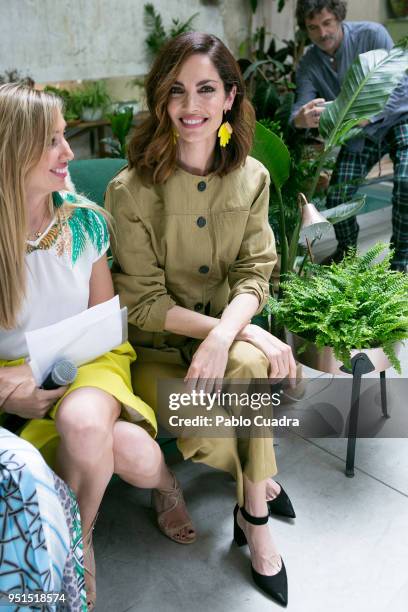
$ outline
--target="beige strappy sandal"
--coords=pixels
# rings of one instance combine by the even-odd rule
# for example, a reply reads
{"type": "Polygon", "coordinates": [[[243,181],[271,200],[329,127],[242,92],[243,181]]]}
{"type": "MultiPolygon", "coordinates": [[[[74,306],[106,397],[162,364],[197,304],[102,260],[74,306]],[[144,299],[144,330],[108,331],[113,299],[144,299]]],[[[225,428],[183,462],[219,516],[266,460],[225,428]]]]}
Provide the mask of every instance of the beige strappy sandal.
{"type": "Polygon", "coordinates": [[[156,489],[152,490],[152,505],[157,513],[157,520],[159,528],[165,535],[174,541],[181,544],[192,544],[196,539],[196,534],[191,519],[188,514],[183,495],[179,484],[173,472],[174,486],[170,489],[156,489]],[[171,519],[171,513],[179,506],[183,506],[186,519],[181,523],[171,519]]]}
{"type": "Polygon", "coordinates": [[[89,612],[93,611],[95,609],[96,601],[96,569],[93,545],[93,532],[98,515],[96,515],[87,534],[83,538],[83,548],[84,566],[87,602],[87,607],[89,612]]]}

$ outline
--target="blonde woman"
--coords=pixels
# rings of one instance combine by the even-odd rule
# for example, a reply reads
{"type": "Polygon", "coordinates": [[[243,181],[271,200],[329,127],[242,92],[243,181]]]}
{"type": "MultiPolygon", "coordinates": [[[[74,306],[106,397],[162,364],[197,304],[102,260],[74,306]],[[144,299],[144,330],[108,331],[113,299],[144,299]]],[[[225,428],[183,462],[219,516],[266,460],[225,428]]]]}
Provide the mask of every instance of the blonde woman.
{"type": "MultiPolygon", "coordinates": [[[[254,110],[246,96],[238,64],[225,46],[216,36],[195,32],[183,34],[172,40],[162,49],[146,80],[146,93],[150,114],[136,130],[129,146],[129,167],[115,177],[107,190],[106,205],[115,218],[117,230],[113,276],[116,289],[129,312],[129,337],[138,351],[139,359],[132,367],[134,389],[154,408],[163,426],[169,428],[168,407],[157,401],[156,382],[164,378],[183,379],[211,391],[213,379],[241,379],[296,378],[296,367],[290,348],[278,339],[250,322],[252,317],[261,311],[268,297],[270,276],[276,260],[274,238],[268,222],[269,176],[262,164],[248,156],[252,143],[255,120],[254,110]]],[[[268,530],[268,512],[294,517],[293,509],[282,488],[271,478],[277,471],[272,440],[268,438],[208,438],[192,432],[192,436],[179,438],[178,445],[184,457],[230,472],[237,481],[237,506],[234,512],[235,540],[240,544],[249,543],[254,580],[263,590],[284,606],[287,602],[287,583],[285,566],[268,530]]]]}
{"type": "Polygon", "coordinates": [[[25,361],[27,354],[24,332],[57,322],[111,298],[114,291],[106,257],[109,240],[106,220],[98,208],[79,196],[66,191],[68,163],[74,156],[64,135],[65,126],[60,100],[56,97],[15,84],[0,86],[0,366],[0,408],[5,413],[14,414],[29,420],[20,435],[39,449],[49,463],[73,490],[78,499],[85,543],[84,562],[89,607],[93,607],[96,598],[92,541],[92,528],[103,494],[114,472],[132,485],[157,489],[156,494],[159,524],[163,532],[174,540],[184,544],[194,542],[195,536],[178,483],[166,466],[160,448],[152,437],[156,432],[156,420],[152,409],[131,391],[130,365],[135,359],[134,351],[128,342],[79,369],[78,377],[70,387],[47,391],[36,388],[30,367],[25,361]]]}

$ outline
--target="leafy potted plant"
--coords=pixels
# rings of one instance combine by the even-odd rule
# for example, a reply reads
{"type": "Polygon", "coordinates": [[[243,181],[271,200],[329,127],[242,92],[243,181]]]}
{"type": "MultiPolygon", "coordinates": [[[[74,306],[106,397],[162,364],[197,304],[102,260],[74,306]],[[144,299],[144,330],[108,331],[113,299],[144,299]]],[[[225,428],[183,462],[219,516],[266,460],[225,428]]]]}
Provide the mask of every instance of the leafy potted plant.
{"type": "Polygon", "coordinates": [[[382,370],[391,365],[401,373],[396,346],[408,337],[408,275],[388,270],[391,254],[386,255],[381,262],[376,262],[377,257],[388,247],[384,244],[376,244],[365,255],[359,256],[351,252],[341,263],[322,266],[312,264],[306,265],[306,274],[302,276],[291,273],[282,284],[282,300],[271,298],[268,305],[268,312],[290,332],[288,339],[299,361],[323,371],[340,373],[339,367],[343,364],[350,369],[353,354],[370,350],[370,361],[381,363],[376,369],[382,370]]]}
{"type": "Polygon", "coordinates": [[[61,98],[63,102],[64,108],[64,116],[67,121],[73,121],[80,120],[81,108],[80,99],[79,101],[75,92],[76,91],[69,91],[68,89],[47,85],[44,89],[45,92],[55,95],[61,98]]]}
{"type": "Polygon", "coordinates": [[[102,81],[88,82],[82,89],[75,90],[72,94],[78,106],[81,110],[81,119],[84,121],[96,121],[102,118],[107,109],[108,106],[111,102],[110,97],[106,90],[106,84],[102,81]]]}
{"type": "Polygon", "coordinates": [[[108,147],[109,155],[116,158],[126,159],[127,137],[132,125],[133,115],[133,108],[130,106],[120,106],[115,112],[108,115],[107,118],[110,120],[113,137],[108,137],[101,140],[108,147]]]}

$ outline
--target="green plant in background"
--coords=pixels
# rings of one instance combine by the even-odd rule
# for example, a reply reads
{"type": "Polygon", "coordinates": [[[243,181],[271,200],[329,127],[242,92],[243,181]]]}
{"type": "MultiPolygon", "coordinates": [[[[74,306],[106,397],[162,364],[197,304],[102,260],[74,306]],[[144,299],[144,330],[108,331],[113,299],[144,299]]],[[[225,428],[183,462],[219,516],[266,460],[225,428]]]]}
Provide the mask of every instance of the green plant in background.
{"type": "Polygon", "coordinates": [[[289,249],[288,240],[286,232],[286,224],[283,199],[282,198],[282,187],[289,177],[291,159],[288,149],[281,138],[257,121],[255,131],[253,147],[251,153],[251,155],[263,163],[269,172],[272,184],[274,188],[278,205],[279,223],[279,235],[281,258],[281,272],[286,273],[288,269],[289,253],[289,249]]]}
{"type": "MultiPolygon", "coordinates": [[[[283,41],[284,45],[277,49],[277,42],[273,37],[267,49],[265,43],[267,34],[264,27],[257,29],[252,39],[247,57],[238,60],[247,88],[248,94],[254,106],[258,121],[281,138],[285,142],[290,154],[289,178],[282,187],[282,194],[285,204],[284,211],[288,233],[293,231],[298,215],[297,197],[299,192],[305,191],[305,185],[313,179],[315,173],[314,150],[306,147],[306,140],[303,134],[298,132],[289,122],[295,98],[295,74],[297,65],[304,49],[304,37],[300,31],[296,32],[295,39],[283,41]]],[[[279,205],[276,199],[271,201],[270,220],[279,241],[280,239],[279,229],[276,221],[279,205]]]]}
{"type": "Polygon", "coordinates": [[[15,69],[5,70],[5,72],[0,74],[0,85],[8,83],[18,83],[30,87],[34,87],[35,83],[31,76],[27,75],[23,77],[19,71],[20,70],[15,69]]]}
{"type": "Polygon", "coordinates": [[[361,134],[362,128],[361,123],[370,119],[383,109],[391,93],[402,79],[408,70],[408,37],[403,40],[389,52],[382,50],[374,50],[359,55],[349,69],[343,82],[339,96],[326,107],[320,118],[319,130],[325,142],[324,149],[319,158],[314,179],[307,195],[309,201],[314,196],[320,173],[326,161],[336,147],[342,145],[348,140],[361,134]]]}
{"type": "MultiPolygon", "coordinates": [[[[308,201],[315,199],[316,189],[323,169],[327,167],[327,162],[333,154],[335,148],[345,143],[348,139],[359,135],[362,129],[361,122],[369,119],[382,110],[393,90],[404,76],[408,68],[408,37],[389,52],[382,50],[375,50],[359,55],[348,71],[342,85],[342,89],[337,99],[329,104],[321,115],[320,124],[320,132],[325,141],[323,150],[317,157],[310,168],[314,174],[307,192],[308,201]]],[[[354,200],[327,211],[321,210],[322,214],[332,223],[336,223],[353,214],[357,214],[364,206],[365,198],[358,197],[354,200]]],[[[291,226],[290,244],[287,271],[293,270],[299,239],[301,224],[300,212],[295,212],[296,223],[291,226]]],[[[291,210],[295,210],[292,203],[291,210]]]]}
{"type": "MultiPolygon", "coordinates": [[[[295,215],[290,226],[287,222],[288,216],[286,202],[283,196],[283,190],[289,179],[291,170],[291,158],[289,150],[281,138],[259,122],[257,122],[255,132],[253,147],[250,154],[263,163],[269,172],[271,179],[272,187],[270,191],[270,211],[276,211],[274,222],[278,227],[279,247],[281,256],[280,273],[280,284],[286,277],[287,273],[294,270],[299,247],[299,238],[302,220],[301,209],[296,201],[295,215]]],[[[324,212],[328,221],[333,224],[345,219],[364,205],[364,197],[355,201],[340,205],[324,212]]]]}
{"type": "MultiPolygon", "coordinates": [[[[369,118],[381,111],[393,89],[402,78],[408,66],[407,43],[406,38],[389,53],[385,51],[371,51],[360,56],[350,68],[343,83],[342,90],[337,100],[327,106],[321,117],[320,131],[324,141],[319,152],[309,147],[300,133],[289,125],[289,118],[293,107],[295,72],[296,63],[303,51],[302,40],[286,42],[286,48],[276,51],[273,40],[268,50],[264,52],[265,32],[261,29],[256,35],[257,46],[250,59],[240,59],[239,62],[247,83],[250,95],[255,106],[258,120],[270,131],[283,140],[289,152],[290,161],[288,178],[280,188],[282,193],[272,192],[270,206],[270,221],[276,232],[285,264],[285,246],[282,234],[282,223],[275,220],[282,217],[280,197],[284,203],[283,212],[288,249],[288,270],[293,269],[299,239],[300,219],[297,197],[299,192],[306,192],[308,201],[312,199],[321,209],[324,205],[324,192],[317,192],[322,175],[333,167],[335,149],[361,131],[360,122],[369,118]]],[[[350,203],[348,210],[358,212],[364,204],[364,200],[358,198],[350,203]]],[[[340,213],[330,222],[342,221],[340,213]]],[[[272,160],[261,160],[269,168],[272,160]]]]}
{"type": "Polygon", "coordinates": [[[179,18],[173,18],[171,27],[166,30],[163,24],[162,18],[152,3],[144,4],[144,24],[148,34],[145,41],[149,58],[152,61],[156,56],[164,44],[170,39],[177,36],[182,33],[193,30],[192,23],[199,13],[194,14],[182,23],[179,18]]]}
{"type": "MultiPolygon", "coordinates": [[[[279,122],[283,137],[286,143],[292,134],[289,120],[294,100],[295,80],[295,71],[304,49],[304,37],[300,31],[295,32],[294,40],[282,40],[284,44],[277,48],[276,40],[273,36],[266,49],[266,41],[267,33],[264,26],[257,28],[254,34],[250,36],[249,45],[245,42],[240,46],[240,57],[238,61],[251,99],[255,108],[258,120],[265,119],[279,122]],[[243,50],[248,47],[245,54],[243,50]]],[[[257,0],[250,0],[250,4],[253,14],[257,8],[257,0]]],[[[278,0],[278,12],[282,11],[285,5],[285,0],[278,0]]],[[[290,147],[292,143],[288,143],[290,147]]]]}
{"type": "Polygon", "coordinates": [[[295,73],[297,64],[303,52],[303,38],[299,32],[295,41],[291,40],[284,40],[284,46],[278,49],[276,47],[276,40],[272,38],[269,47],[265,50],[265,40],[266,36],[265,27],[257,28],[253,37],[247,57],[242,57],[238,60],[247,88],[248,94],[256,110],[257,118],[278,121],[285,140],[289,139],[295,133],[289,122],[295,96],[295,73]]]}
{"type": "Polygon", "coordinates": [[[94,110],[101,109],[101,115],[105,112],[111,100],[106,90],[106,85],[102,80],[86,83],[83,87],[70,90],[49,85],[44,88],[44,91],[58,96],[63,100],[64,108],[64,117],[69,121],[80,119],[84,109],[88,108],[94,110]]]}
{"type": "Polygon", "coordinates": [[[73,95],[81,109],[87,108],[94,109],[100,109],[104,112],[111,102],[111,99],[106,89],[106,85],[104,81],[93,81],[85,84],[82,88],[74,90],[73,95]]]}
{"type": "Polygon", "coordinates": [[[389,266],[392,254],[386,255],[382,262],[376,263],[376,259],[389,245],[377,244],[364,255],[349,254],[341,263],[329,266],[307,265],[307,274],[302,277],[292,273],[283,284],[282,300],[270,299],[267,310],[281,325],[305,339],[305,348],[308,341],[320,348],[327,346],[333,347],[336,358],[350,368],[350,353],[352,349],[362,349],[382,347],[395,369],[401,374],[400,364],[394,350],[394,343],[408,338],[408,276],[402,273],[389,271],[389,266]]]}
{"type": "Polygon", "coordinates": [[[70,91],[66,89],[48,85],[44,89],[45,92],[55,95],[61,98],[63,102],[64,108],[64,116],[67,121],[79,120],[82,108],[80,102],[77,98],[74,91],[70,91]]]}
{"type": "Polygon", "coordinates": [[[103,138],[101,141],[107,145],[111,157],[126,158],[127,141],[127,137],[132,125],[133,115],[133,108],[129,106],[124,106],[113,113],[108,115],[107,116],[111,123],[112,132],[114,137],[103,138]]]}
{"type": "MultiPolygon", "coordinates": [[[[297,133],[289,123],[295,96],[293,89],[295,72],[293,58],[288,64],[282,56],[275,55],[281,59],[269,58],[270,49],[275,46],[273,40],[267,53],[268,59],[255,60],[252,64],[247,58],[238,60],[248,88],[248,92],[255,109],[257,118],[260,123],[283,140],[289,151],[290,157],[289,178],[282,187],[282,194],[285,204],[284,212],[288,231],[293,231],[298,215],[297,197],[299,192],[304,191],[304,183],[313,179],[315,170],[312,159],[307,158],[305,154],[305,141],[303,135],[297,133]]],[[[271,200],[270,215],[271,223],[277,233],[277,237],[280,242],[280,233],[275,220],[279,205],[276,198],[271,200]]],[[[289,57],[288,46],[281,51],[289,57]]]]}
{"type": "Polygon", "coordinates": [[[394,16],[398,18],[404,17],[408,17],[408,4],[407,0],[389,0],[390,7],[394,16]]]}
{"type": "MultiPolygon", "coordinates": [[[[285,139],[279,121],[275,121],[268,119],[260,119],[259,123],[284,141],[288,149],[290,156],[290,160],[289,177],[282,187],[282,197],[285,204],[284,209],[287,236],[289,241],[295,227],[299,216],[298,197],[299,193],[307,191],[307,185],[310,185],[314,178],[319,160],[315,149],[300,137],[299,140],[300,146],[295,147],[291,147],[285,139]]],[[[271,192],[271,196],[269,212],[269,221],[273,228],[278,241],[280,241],[280,230],[277,221],[279,213],[279,202],[275,192],[271,192]]],[[[333,168],[334,161],[328,159],[325,164],[324,169],[327,172],[333,168]]]]}

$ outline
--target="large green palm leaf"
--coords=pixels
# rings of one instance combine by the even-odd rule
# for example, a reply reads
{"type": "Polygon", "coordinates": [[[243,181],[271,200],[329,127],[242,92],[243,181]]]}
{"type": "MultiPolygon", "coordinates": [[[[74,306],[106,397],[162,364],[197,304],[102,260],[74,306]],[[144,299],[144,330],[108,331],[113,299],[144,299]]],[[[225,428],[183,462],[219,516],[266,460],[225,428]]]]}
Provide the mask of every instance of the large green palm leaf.
{"type": "Polygon", "coordinates": [[[278,199],[279,207],[279,220],[281,255],[281,273],[286,273],[288,268],[289,246],[287,241],[284,210],[284,204],[282,198],[281,189],[282,185],[286,182],[289,176],[291,158],[288,150],[282,139],[258,122],[257,121],[255,132],[253,146],[251,155],[263,163],[269,172],[271,180],[275,188],[278,199]]]}
{"type": "Polygon", "coordinates": [[[382,110],[388,98],[408,69],[408,52],[405,46],[396,46],[389,52],[382,50],[375,50],[360,54],[350,67],[343,82],[340,94],[335,101],[327,106],[320,119],[320,132],[326,141],[326,148],[330,148],[357,134],[359,130],[355,127],[361,120],[371,118],[382,110]]]}
{"type": "Polygon", "coordinates": [[[270,174],[271,179],[276,189],[280,189],[289,177],[290,169],[290,154],[287,147],[281,138],[257,121],[256,126],[252,151],[251,155],[264,164],[270,174]]]}

